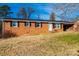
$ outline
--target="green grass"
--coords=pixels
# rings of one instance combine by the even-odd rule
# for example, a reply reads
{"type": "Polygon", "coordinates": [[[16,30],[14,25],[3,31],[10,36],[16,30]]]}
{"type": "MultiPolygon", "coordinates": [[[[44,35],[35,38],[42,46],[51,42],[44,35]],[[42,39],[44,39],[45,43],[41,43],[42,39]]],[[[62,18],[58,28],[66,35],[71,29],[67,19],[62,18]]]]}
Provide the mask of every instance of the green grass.
{"type": "Polygon", "coordinates": [[[79,55],[79,33],[75,32],[71,33],[73,32],[63,32],[61,33],[51,33],[42,35],[28,36],[24,36],[12,38],[7,39],[3,40],[0,41],[0,55],[5,55],[14,56],[18,55],[18,56],[22,55],[20,56],[25,56],[29,55],[32,56],[30,55],[37,56],[75,56],[79,55]]]}
{"type": "Polygon", "coordinates": [[[56,38],[58,39],[59,38],[64,41],[71,44],[78,43],[79,43],[79,33],[71,33],[73,34],[69,34],[56,38]]]}

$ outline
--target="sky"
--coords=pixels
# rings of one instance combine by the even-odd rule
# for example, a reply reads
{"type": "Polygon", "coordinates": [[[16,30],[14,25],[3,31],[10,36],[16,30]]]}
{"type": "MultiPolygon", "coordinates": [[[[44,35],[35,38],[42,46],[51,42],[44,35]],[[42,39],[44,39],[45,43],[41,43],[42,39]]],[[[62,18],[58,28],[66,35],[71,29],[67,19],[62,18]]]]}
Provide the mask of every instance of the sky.
{"type": "MultiPolygon", "coordinates": [[[[60,7],[60,5],[63,6],[63,4],[59,3],[61,4],[55,3],[0,3],[0,6],[5,5],[7,5],[11,7],[11,11],[13,11],[14,12],[12,16],[15,17],[16,17],[16,13],[18,12],[19,8],[24,7],[27,9],[28,7],[32,7],[35,11],[34,14],[33,12],[30,18],[34,19],[38,19],[38,16],[36,15],[40,15],[40,19],[49,20],[50,18],[51,13],[54,12],[55,12],[56,16],[56,20],[61,20],[61,16],[62,12],[60,9],[56,10],[55,11],[55,7],[60,7]]],[[[76,7],[76,10],[74,6],[73,9],[74,9],[71,13],[73,14],[69,14],[69,12],[67,12],[68,14],[65,18],[71,19],[76,17],[79,16],[79,8],[78,11],[76,7]]],[[[79,4],[75,4],[77,7],[79,4]]],[[[68,7],[71,9],[72,6],[68,7]]]]}

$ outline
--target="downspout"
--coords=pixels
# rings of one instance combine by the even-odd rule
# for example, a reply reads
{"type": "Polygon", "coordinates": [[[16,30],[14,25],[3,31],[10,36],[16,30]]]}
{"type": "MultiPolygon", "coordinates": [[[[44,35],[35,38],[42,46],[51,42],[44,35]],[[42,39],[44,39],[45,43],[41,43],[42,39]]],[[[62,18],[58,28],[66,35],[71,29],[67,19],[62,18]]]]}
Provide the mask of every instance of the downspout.
{"type": "Polygon", "coordinates": [[[2,19],[2,38],[4,38],[4,19],[2,19]]]}

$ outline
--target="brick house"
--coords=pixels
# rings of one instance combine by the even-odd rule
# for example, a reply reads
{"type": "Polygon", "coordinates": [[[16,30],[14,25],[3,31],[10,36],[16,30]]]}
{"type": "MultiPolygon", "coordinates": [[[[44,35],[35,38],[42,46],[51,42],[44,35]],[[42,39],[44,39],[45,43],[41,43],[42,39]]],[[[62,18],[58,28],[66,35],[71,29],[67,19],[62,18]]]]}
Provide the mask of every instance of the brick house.
{"type": "Polygon", "coordinates": [[[13,36],[11,35],[16,36],[18,36],[26,34],[26,35],[30,35],[39,34],[53,32],[59,32],[64,31],[69,27],[73,25],[73,23],[72,22],[62,21],[56,21],[42,20],[37,20],[29,19],[31,20],[26,19],[28,20],[24,19],[17,19],[14,18],[10,19],[4,19],[3,23],[4,25],[3,26],[4,34],[9,35],[13,36]]]}

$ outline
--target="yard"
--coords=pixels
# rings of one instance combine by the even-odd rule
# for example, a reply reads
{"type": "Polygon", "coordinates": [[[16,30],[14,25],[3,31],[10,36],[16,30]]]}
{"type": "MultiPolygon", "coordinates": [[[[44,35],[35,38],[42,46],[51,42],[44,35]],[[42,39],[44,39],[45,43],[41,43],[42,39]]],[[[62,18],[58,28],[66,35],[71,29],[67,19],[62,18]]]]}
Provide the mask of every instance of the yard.
{"type": "Polygon", "coordinates": [[[63,32],[59,33],[52,33],[40,35],[28,36],[24,36],[11,38],[2,40],[0,40],[0,55],[3,56],[7,55],[12,56],[18,56],[16,55],[21,56],[28,56],[26,55],[33,56],[78,56],[79,54],[79,33],[75,32],[63,32]]]}

